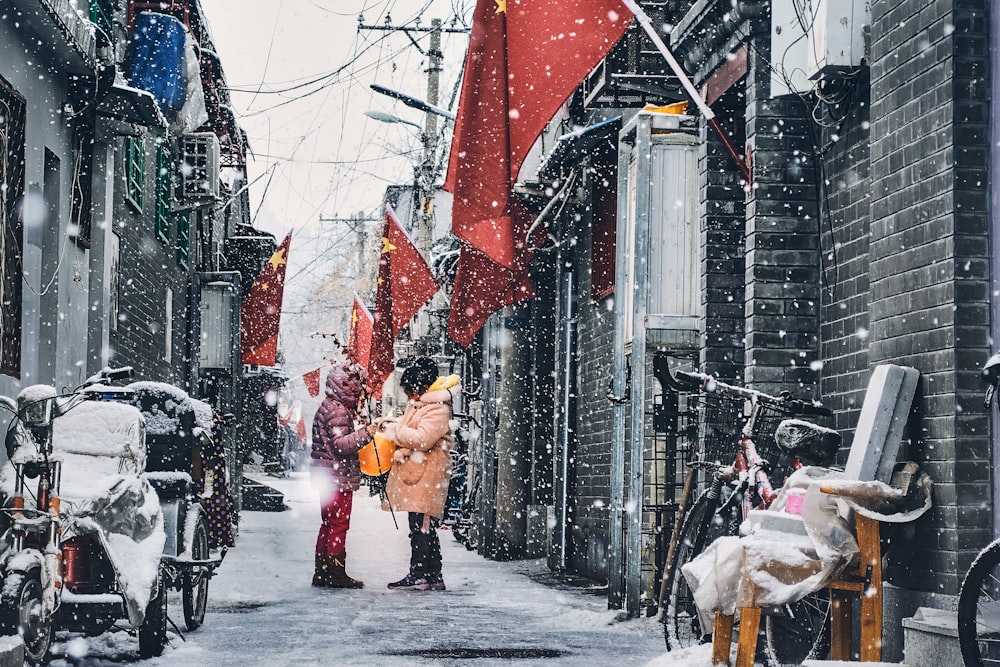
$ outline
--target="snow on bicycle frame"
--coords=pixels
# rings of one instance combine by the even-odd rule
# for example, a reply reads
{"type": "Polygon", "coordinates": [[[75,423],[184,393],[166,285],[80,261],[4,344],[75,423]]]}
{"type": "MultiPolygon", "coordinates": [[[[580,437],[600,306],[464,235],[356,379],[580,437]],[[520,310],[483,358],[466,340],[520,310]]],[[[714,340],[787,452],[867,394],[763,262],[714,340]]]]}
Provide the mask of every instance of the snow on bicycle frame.
{"type": "Polygon", "coordinates": [[[143,475],[147,455],[144,420],[139,410],[128,404],[111,400],[71,400],[71,404],[53,420],[53,455],[62,459],[63,539],[90,534],[96,536],[110,559],[127,606],[130,625],[135,628],[141,623],[148,603],[156,589],[159,563],[165,540],[163,517],[158,495],[143,475]]]}

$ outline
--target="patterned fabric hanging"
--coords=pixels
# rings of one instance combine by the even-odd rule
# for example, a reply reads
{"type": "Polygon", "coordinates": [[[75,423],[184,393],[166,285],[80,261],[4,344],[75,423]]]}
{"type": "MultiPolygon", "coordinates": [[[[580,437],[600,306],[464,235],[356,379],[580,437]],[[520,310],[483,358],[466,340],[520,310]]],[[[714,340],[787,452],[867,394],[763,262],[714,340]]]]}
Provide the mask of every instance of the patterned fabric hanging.
{"type": "Polygon", "coordinates": [[[202,451],[202,466],[204,478],[200,486],[204,490],[200,497],[200,501],[207,519],[209,548],[213,549],[235,546],[233,531],[232,500],[229,492],[224,448],[222,442],[222,420],[220,415],[215,414],[212,432],[212,445],[202,451]]]}

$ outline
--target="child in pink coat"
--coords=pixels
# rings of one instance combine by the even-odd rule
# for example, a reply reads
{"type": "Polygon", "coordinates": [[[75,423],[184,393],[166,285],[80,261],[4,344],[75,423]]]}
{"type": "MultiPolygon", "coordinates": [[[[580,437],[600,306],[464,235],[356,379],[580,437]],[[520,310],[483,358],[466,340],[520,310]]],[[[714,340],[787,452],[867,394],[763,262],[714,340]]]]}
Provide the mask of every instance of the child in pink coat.
{"type": "Polygon", "coordinates": [[[444,590],[440,544],[436,530],[443,516],[451,471],[450,453],[453,445],[450,422],[452,415],[452,395],[448,389],[427,391],[438,376],[437,366],[431,358],[419,357],[402,373],[400,384],[408,398],[405,414],[397,421],[383,421],[384,434],[398,446],[386,485],[386,500],[383,509],[407,511],[411,548],[410,567],[406,577],[387,585],[389,589],[444,590]]]}

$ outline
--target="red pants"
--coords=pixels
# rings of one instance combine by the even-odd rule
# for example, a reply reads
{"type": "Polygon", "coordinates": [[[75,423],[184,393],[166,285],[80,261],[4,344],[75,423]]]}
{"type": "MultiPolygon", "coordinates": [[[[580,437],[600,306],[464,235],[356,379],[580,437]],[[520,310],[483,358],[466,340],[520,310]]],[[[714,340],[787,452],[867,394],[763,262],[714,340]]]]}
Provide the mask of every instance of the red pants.
{"type": "Polygon", "coordinates": [[[340,555],[346,552],[346,536],[349,529],[353,498],[353,491],[349,489],[333,489],[331,493],[321,494],[321,524],[317,539],[315,553],[319,555],[340,555]]]}

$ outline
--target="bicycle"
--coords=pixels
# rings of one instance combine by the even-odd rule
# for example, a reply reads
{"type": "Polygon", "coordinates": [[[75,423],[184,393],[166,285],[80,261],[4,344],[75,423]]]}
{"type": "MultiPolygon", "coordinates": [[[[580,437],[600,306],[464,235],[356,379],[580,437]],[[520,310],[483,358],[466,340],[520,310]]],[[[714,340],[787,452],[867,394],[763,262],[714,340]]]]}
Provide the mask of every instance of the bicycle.
{"type": "MultiPolygon", "coordinates": [[[[978,555],[964,579],[960,591],[958,607],[958,633],[960,648],[966,667],[982,667],[986,665],[1000,665],[1000,538],[986,546],[978,555]]],[[[990,358],[981,370],[981,377],[989,384],[984,399],[984,407],[989,410],[1000,385],[1000,353],[990,358]]]]}
{"type": "MultiPolygon", "coordinates": [[[[767,509],[777,496],[768,475],[771,469],[795,470],[805,465],[825,465],[831,462],[840,446],[840,435],[834,431],[803,421],[786,419],[797,415],[830,416],[831,410],[792,398],[787,394],[772,396],[759,391],[729,385],[703,373],[679,372],[672,378],[678,391],[698,391],[705,420],[701,450],[696,449],[689,464],[689,476],[700,470],[711,474],[708,487],[678,523],[666,565],[661,598],[667,598],[663,616],[665,638],[668,649],[675,650],[703,642],[712,633],[702,628],[691,590],[681,572],[681,567],[695,558],[718,537],[739,534],[739,526],[751,509],[767,509]],[[733,463],[724,466],[721,461],[732,454],[731,437],[739,435],[733,463]],[[785,463],[779,467],[771,466],[771,461],[785,463]]],[[[772,664],[799,664],[806,658],[824,653],[829,599],[825,592],[816,592],[793,604],[769,611],[765,621],[765,639],[767,655],[772,664]]]]}

